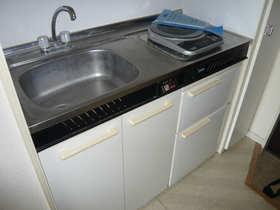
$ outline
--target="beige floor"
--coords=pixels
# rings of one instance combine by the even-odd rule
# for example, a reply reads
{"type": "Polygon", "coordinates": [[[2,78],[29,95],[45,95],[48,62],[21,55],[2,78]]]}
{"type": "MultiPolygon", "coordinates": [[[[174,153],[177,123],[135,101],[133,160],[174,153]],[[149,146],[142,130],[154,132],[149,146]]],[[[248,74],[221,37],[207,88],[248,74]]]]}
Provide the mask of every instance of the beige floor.
{"type": "Polygon", "coordinates": [[[206,210],[267,210],[275,209],[260,197],[244,185],[252,156],[255,144],[252,140],[245,138],[222,154],[216,154],[178,182],[163,192],[139,209],[140,210],[195,210],[199,209],[206,210]]]}

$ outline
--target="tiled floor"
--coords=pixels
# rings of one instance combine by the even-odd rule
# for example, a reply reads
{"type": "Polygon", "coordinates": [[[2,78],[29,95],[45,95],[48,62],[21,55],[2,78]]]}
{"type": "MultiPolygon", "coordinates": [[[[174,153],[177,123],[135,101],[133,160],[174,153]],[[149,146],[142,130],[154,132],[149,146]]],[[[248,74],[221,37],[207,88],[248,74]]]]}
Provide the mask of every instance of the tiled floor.
{"type": "Polygon", "coordinates": [[[252,140],[245,138],[222,154],[216,154],[178,182],[163,192],[139,209],[140,210],[195,210],[199,209],[206,210],[268,210],[275,209],[260,197],[244,185],[252,156],[255,144],[252,140]]]}

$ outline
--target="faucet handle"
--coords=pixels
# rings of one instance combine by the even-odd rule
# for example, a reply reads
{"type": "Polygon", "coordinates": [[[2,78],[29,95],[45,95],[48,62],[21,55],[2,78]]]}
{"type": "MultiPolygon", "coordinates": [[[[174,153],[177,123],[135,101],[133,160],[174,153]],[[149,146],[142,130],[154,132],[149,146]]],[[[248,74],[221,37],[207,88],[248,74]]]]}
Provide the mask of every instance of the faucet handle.
{"type": "Polygon", "coordinates": [[[40,35],[37,39],[38,43],[38,47],[43,51],[46,51],[50,46],[49,40],[47,36],[43,35],[41,37],[40,35]]]}
{"type": "Polygon", "coordinates": [[[60,39],[61,43],[65,44],[69,44],[71,40],[70,33],[69,31],[61,31],[60,34],[60,39]]]}

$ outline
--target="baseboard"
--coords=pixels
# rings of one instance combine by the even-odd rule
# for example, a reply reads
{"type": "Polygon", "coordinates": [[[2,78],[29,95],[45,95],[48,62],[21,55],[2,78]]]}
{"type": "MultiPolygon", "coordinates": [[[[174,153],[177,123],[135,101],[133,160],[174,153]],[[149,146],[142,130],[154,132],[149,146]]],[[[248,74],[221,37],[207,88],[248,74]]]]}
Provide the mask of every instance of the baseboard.
{"type": "Polygon", "coordinates": [[[246,136],[262,146],[263,148],[265,145],[265,140],[261,138],[261,137],[250,131],[249,130],[247,134],[246,135],[246,136]]]}

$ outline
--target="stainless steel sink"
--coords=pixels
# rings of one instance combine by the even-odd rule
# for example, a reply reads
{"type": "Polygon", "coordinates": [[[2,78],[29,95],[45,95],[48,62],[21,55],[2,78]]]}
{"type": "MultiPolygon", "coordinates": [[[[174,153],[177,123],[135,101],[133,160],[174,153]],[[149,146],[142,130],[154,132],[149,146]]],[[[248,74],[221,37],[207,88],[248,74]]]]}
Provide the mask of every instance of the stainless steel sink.
{"type": "Polygon", "coordinates": [[[7,57],[6,58],[14,84],[16,90],[30,131],[32,134],[53,126],[60,125],[60,123],[81,115],[94,109],[108,108],[108,107],[122,102],[121,98],[154,84],[173,75],[173,71],[181,68],[182,64],[168,58],[159,53],[138,39],[138,35],[128,36],[117,36],[112,32],[114,36],[105,38],[103,33],[98,37],[81,38],[72,42],[72,48],[64,51],[42,54],[38,48],[31,48],[7,57]]]}
{"type": "Polygon", "coordinates": [[[40,107],[50,109],[61,109],[73,107],[116,89],[122,87],[136,79],[139,75],[140,72],[138,68],[130,62],[122,57],[110,51],[104,50],[93,50],[82,53],[71,55],[44,63],[30,68],[20,75],[19,80],[20,87],[31,102],[40,107]]]}

